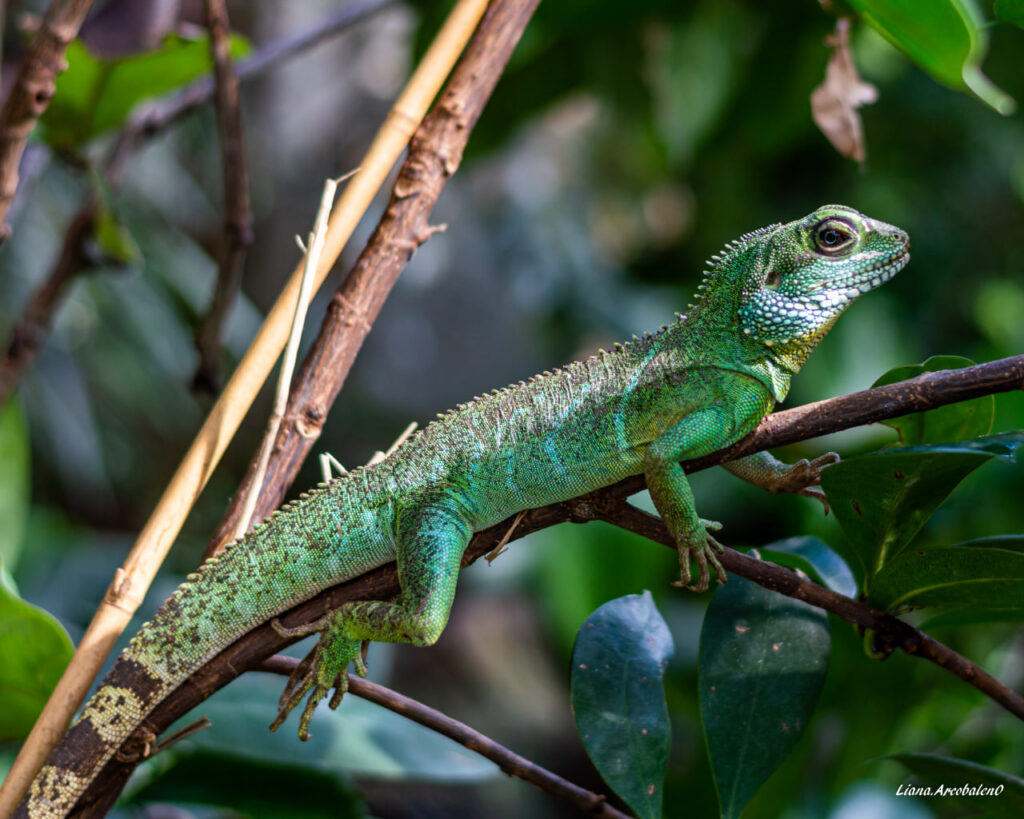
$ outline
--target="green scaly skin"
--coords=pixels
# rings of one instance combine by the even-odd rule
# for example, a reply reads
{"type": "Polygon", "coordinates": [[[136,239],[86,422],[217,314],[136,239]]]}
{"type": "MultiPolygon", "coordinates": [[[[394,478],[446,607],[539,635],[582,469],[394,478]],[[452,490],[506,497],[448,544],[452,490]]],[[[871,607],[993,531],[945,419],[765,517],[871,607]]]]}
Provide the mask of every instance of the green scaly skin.
{"type": "MultiPolygon", "coordinates": [[[[168,693],[221,650],[257,625],[330,587],[396,558],[402,591],[397,600],[347,603],[310,629],[322,632],[318,647],[285,688],[275,728],[308,692],[299,735],[306,739],[314,706],[335,687],[335,706],[346,688],[349,663],[365,674],[360,652],[364,641],[392,641],[428,645],[436,641],[448,620],[462,555],[472,534],[523,510],[574,497],[642,472],[655,504],[678,545],[682,585],[701,591],[709,586],[709,562],[723,579],[710,532],[719,526],[697,516],[690,487],[679,462],[715,451],[745,436],[786,395],[792,377],[844,309],[858,297],[894,276],[909,260],[907,235],[842,206],[826,206],[797,221],[749,233],[714,257],[691,312],[655,334],[479,398],[443,416],[403,444],[389,459],[324,484],[286,507],[187,580],[136,637],[38,775],[16,816],[58,817],[70,810],[108,759],[168,693]],[[699,568],[695,583],[691,576],[691,557],[699,568]]],[[[789,467],[763,452],[726,465],[730,471],[771,491],[795,492],[823,499],[816,486],[819,469],[837,457],[831,454],[789,467]]]]}

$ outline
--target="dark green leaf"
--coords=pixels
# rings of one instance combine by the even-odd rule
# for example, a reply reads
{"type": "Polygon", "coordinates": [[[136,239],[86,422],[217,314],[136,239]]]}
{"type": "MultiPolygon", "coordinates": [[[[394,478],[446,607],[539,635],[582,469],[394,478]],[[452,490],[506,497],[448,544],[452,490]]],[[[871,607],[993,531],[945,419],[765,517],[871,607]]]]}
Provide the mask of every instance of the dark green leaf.
{"type": "Polygon", "coordinates": [[[994,13],[997,19],[1002,22],[1009,23],[1024,27],[1024,0],[995,0],[993,7],[994,13]]]}
{"type": "MultiPolygon", "coordinates": [[[[995,414],[995,396],[988,395],[883,422],[899,431],[901,444],[909,446],[913,445],[959,441],[990,434],[995,414]]],[[[912,378],[927,372],[958,369],[975,364],[971,359],[958,356],[933,356],[921,364],[903,366],[889,370],[871,386],[876,387],[912,378]]]]}
{"type": "Polygon", "coordinates": [[[789,538],[771,543],[758,550],[764,558],[787,568],[798,569],[819,583],[840,594],[853,597],[856,593],[856,582],[849,567],[841,557],[819,538],[808,536],[789,538]]]}
{"type": "Polygon", "coordinates": [[[945,794],[972,812],[981,811],[988,817],[1019,817],[1024,814],[1024,780],[1005,772],[960,759],[925,753],[901,753],[887,757],[901,763],[933,789],[941,787],[950,791],[945,794]],[[974,788],[993,789],[984,795],[968,790],[957,792],[963,786],[967,789],[974,788]]]}
{"type": "Polygon", "coordinates": [[[996,548],[972,547],[947,547],[927,549],[909,549],[887,562],[871,584],[868,600],[871,604],[887,611],[918,607],[959,608],[981,610],[1020,610],[1024,596],[1024,554],[996,548]]]}
{"type": "Polygon", "coordinates": [[[0,563],[12,570],[17,564],[22,545],[23,536],[29,509],[30,456],[27,425],[19,406],[15,401],[9,401],[0,413],[0,484],[0,563]]]}
{"type": "Polygon", "coordinates": [[[837,520],[852,544],[843,554],[862,583],[869,584],[874,576],[886,563],[902,551],[938,507],[966,475],[994,456],[1012,462],[1014,450],[1024,441],[1024,432],[1011,432],[953,444],[920,446],[887,450],[845,460],[823,471],[821,481],[837,520]]]}
{"type": "MultiPolygon", "coordinates": [[[[58,77],[55,96],[41,120],[43,138],[51,145],[65,149],[79,146],[94,136],[121,125],[134,107],[144,99],[162,96],[209,71],[212,66],[207,38],[189,39],[174,35],[166,38],[157,50],[109,61],[94,57],[80,40],[73,41],[65,53],[69,68],[58,77]]],[[[232,35],[232,55],[237,58],[249,50],[245,39],[232,35]]]]}
{"type": "Polygon", "coordinates": [[[932,629],[950,626],[955,627],[975,625],[997,622],[1024,622],[1024,607],[1015,609],[988,611],[979,611],[965,610],[945,611],[928,618],[919,624],[918,628],[926,632],[932,629]]]}
{"type": "Polygon", "coordinates": [[[574,717],[588,755],[609,786],[641,817],[660,818],[663,794],[663,779],[670,738],[670,728],[661,677],[673,650],[671,636],[648,591],[642,595],[630,595],[610,601],[595,611],[581,627],[573,650],[571,692],[574,717]]]}
{"type": "Polygon", "coordinates": [[[64,629],[49,613],[26,602],[19,597],[12,581],[0,561],[0,704],[0,741],[21,740],[28,733],[73,653],[72,643],[64,629]]]}
{"type": "Polygon", "coordinates": [[[235,813],[269,819],[356,819],[367,815],[361,794],[343,775],[283,761],[265,762],[206,751],[178,756],[170,770],[131,796],[133,802],[180,802],[227,806],[235,813]]]}
{"type": "Polygon", "coordinates": [[[849,0],[851,6],[861,13],[863,19],[937,80],[955,89],[969,91],[1000,113],[1007,116],[1016,108],[1013,99],[997,87],[982,73],[981,68],[987,49],[987,34],[984,29],[984,19],[974,0],[849,0]]]}
{"type": "Polygon", "coordinates": [[[822,610],[767,590],[734,574],[726,585],[716,591],[706,614],[700,642],[700,687],[701,711],[714,775],[724,818],[739,817],[746,804],[786,757],[808,725],[827,673],[830,649],[830,639],[827,616],[822,610]]]}

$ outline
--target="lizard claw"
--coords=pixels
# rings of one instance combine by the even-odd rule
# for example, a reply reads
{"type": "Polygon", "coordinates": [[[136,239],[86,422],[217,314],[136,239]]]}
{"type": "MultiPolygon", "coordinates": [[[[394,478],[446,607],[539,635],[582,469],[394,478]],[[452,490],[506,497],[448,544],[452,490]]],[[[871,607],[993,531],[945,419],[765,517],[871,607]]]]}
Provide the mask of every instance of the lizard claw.
{"type": "Polygon", "coordinates": [[[827,452],[817,457],[810,461],[810,467],[819,473],[824,468],[840,462],[841,459],[837,452],[827,452]]]}
{"type": "Polygon", "coordinates": [[[805,497],[811,498],[818,501],[822,504],[825,516],[829,514],[830,508],[828,499],[824,491],[817,486],[808,486],[800,490],[798,494],[805,497]]]}
{"type": "Polygon", "coordinates": [[[815,458],[809,462],[805,461],[800,462],[807,465],[807,470],[813,474],[811,482],[799,490],[798,494],[817,500],[822,504],[825,516],[829,514],[830,508],[829,501],[823,490],[820,489],[820,474],[823,469],[837,463],[841,460],[839,455],[834,452],[828,452],[815,458]]]}
{"type": "Polygon", "coordinates": [[[711,535],[709,531],[718,531],[723,527],[720,522],[701,519],[701,523],[704,528],[704,543],[699,546],[693,546],[680,543],[677,546],[679,552],[681,575],[680,580],[673,581],[672,585],[696,592],[704,592],[709,588],[710,580],[709,563],[714,568],[718,583],[727,583],[727,573],[715,553],[724,551],[725,547],[711,535]],[[696,560],[698,568],[698,577],[696,582],[691,583],[690,561],[691,555],[696,560]]]}
{"type": "Polygon", "coordinates": [[[826,515],[829,510],[828,500],[823,491],[819,488],[821,470],[840,461],[838,453],[828,452],[811,460],[803,459],[793,464],[776,478],[770,491],[797,494],[817,500],[822,503],[826,515]]]}

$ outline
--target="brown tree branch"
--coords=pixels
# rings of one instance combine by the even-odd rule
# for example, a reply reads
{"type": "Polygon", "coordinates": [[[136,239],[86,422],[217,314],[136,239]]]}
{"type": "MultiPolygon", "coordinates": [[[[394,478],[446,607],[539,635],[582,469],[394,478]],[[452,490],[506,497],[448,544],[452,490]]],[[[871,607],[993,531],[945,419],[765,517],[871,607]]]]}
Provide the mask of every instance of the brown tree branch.
{"type": "Polygon", "coordinates": [[[46,109],[55,92],[56,77],[67,67],[64,57],[67,47],[76,37],[87,12],[92,4],[92,0],[53,0],[44,15],[34,39],[24,56],[13,86],[0,114],[0,244],[8,237],[11,231],[7,219],[18,185],[20,161],[29,135],[38,119],[46,109]]]}
{"type": "MultiPolygon", "coordinates": [[[[771,415],[753,433],[737,445],[683,465],[692,472],[744,454],[869,423],[950,404],[975,396],[1024,388],[1024,355],[957,370],[930,373],[902,382],[807,405],[771,415]]],[[[779,592],[823,608],[848,621],[876,632],[881,646],[929,659],[969,683],[1024,720],[1024,701],[970,661],[897,618],[837,594],[789,570],[727,549],[720,559],[728,570],[779,592]]],[[[507,539],[517,539],[557,523],[608,520],[657,541],[664,534],[659,522],[622,503],[624,498],[644,487],[642,481],[626,480],[587,495],[528,511],[475,534],[463,558],[463,567],[471,564],[507,539]],[[509,528],[519,518],[510,537],[509,528]]],[[[232,644],[189,678],[154,710],[134,736],[157,735],[192,708],[245,671],[257,669],[265,659],[300,638],[284,638],[268,623],[261,624],[232,644]]],[[[393,598],[400,590],[393,562],[326,590],[277,618],[287,629],[311,623],[348,601],[393,598]]],[[[120,787],[138,762],[112,761],[101,772],[89,793],[120,787]]]]}
{"type": "MultiPolygon", "coordinates": [[[[402,715],[453,740],[497,764],[504,773],[531,783],[541,790],[569,802],[591,816],[627,819],[627,815],[608,804],[605,796],[584,789],[519,755],[472,728],[434,709],[384,686],[353,676],[349,681],[348,692],[402,715]]],[[[288,677],[301,661],[290,657],[275,655],[262,662],[257,670],[288,677]]]]}
{"type": "MultiPolygon", "coordinates": [[[[453,72],[442,95],[411,140],[409,153],[399,172],[388,206],[363,252],[333,298],[319,332],[296,377],[270,462],[252,519],[256,524],[280,505],[301,464],[319,436],[327,414],[351,368],[353,362],[396,279],[417,248],[439,229],[428,224],[428,217],[443,188],[459,166],[467,140],[508,59],[537,1],[494,4],[453,72]]],[[[207,550],[208,557],[234,538],[246,497],[252,490],[258,464],[254,458],[207,550]]]]}
{"type": "Polygon", "coordinates": [[[230,27],[225,0],[205,0],[205,10],[214,66],[215,106],[222,157],[224,197],[224,224],[218,256],[218,272],[215,288],[208,312],[199,325],[194,340],[200,357],[193,382],[194,386],[212,394],[220,389],[221,334],[224,322],[240,287],[242,270],[247,251],[253,240],[247,164],[238,77],[234,70],[231,55],[230,27]]]}
{"type": "MultiPolygon", "coordinates": [[[[826,610],[862,628],[875,631],[875,647],[886,655],[897,649],[930,660],[974,687],[1024,721],[1024,698],[961,655],[898,618],[874,609],[862,602],[848,598],[775,564],[757,559],[731,549],[727,549],[719,558],[727,570],[751,580],[766,588],[826,610]]],[[[595,517],[675,549],[674,541],[661,519],[630,505],[622,499],[594,505],[595,517]]]]}
{"type": "MultiPolygon", "coordinates": [[[[86,258],[85,245],[98,211],[98,199],[94,191],[85,197],[78,211],[72,218],[67,229],[61,254],[47,278],[32,297],[24,313],[13,329],[0,365],[0,408],[5,404],[25,369],[30,365],[43,341],[65,287],[82,268],[82,260],[86,258]]],[[[204,77],[163,100],[143,107],[128,121],[107,157],[103,174],[111,188],[116,187],[128,160],[145,139],[154,136],[210,100],[215,92],[212,77],[204,77]]],[[[393,4],[396,0],[364,0],[347,5],[299,33],[286,35],[269,42],[237,67],[238,80],[253,78],[337,34],[359,21],[393,4]]]]}

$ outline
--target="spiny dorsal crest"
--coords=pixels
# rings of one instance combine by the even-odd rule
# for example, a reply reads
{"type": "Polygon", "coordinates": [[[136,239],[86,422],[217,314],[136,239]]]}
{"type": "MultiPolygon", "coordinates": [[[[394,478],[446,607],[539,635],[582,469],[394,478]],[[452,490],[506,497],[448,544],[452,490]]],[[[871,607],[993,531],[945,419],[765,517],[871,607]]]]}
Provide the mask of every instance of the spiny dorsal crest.
{"type": "Polygon", "coordinates": [[[744,234],[738,239],[726,243],[720,252],[712,255],[706,262],[701,282],[697,287],[696,304],[689,304],[687,309],[692,309],[697,305],[704,303],[710,288],[723,269],[727,267],[732,260],[748,249],[753,241],[773,232],[780,227],[782,223],[776,223],[744,234]]]}
{"type": "Polygon", "coordinates": [[[718,269],[730,261],[736,255],[747,249],[753,240],[773,232],[780,227],[782,223],[775,223],[744,234],[739,239],[726,243],[722,251],[711,256],[705,263],[706,268],[702,285],[699,290],[706,289],[706,285],[718,269]]]}

